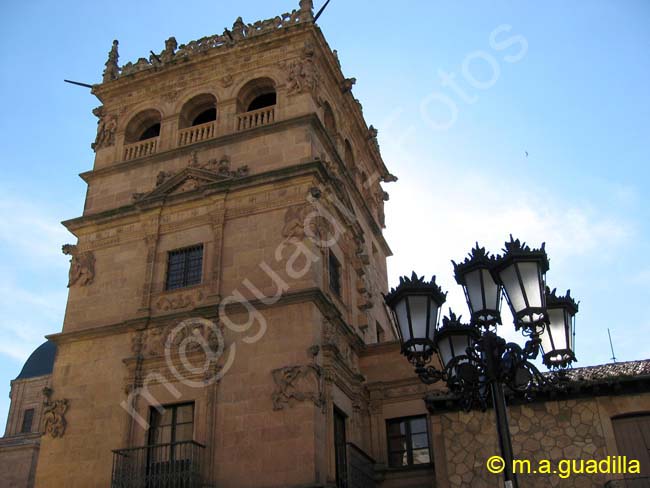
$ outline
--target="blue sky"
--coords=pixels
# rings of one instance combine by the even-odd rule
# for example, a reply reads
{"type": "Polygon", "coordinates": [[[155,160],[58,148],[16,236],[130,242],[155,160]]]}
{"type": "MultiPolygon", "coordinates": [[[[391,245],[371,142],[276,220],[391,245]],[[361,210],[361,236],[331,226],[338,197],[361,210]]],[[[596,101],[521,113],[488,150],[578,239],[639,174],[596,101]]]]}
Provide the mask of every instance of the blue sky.
{"type": "MultiPolygon", "coordinates": [[[[578,366],[607,362],[611,356],[606,329],[611,328],[617,357],[621,360],[650,358],[650,320],[644,306],[650,301],[649,218],[650,91],[650,4],[646,1],[505,1],[487,2],[354,1],[333,0],[319,22],[332,48],[338,50],[345,75],[359,79],[353,94],[362,101],[366,120],[380,129],[379,139],[387,165],[401,180],[385,186],[391,197],[387,207],[387,237],[395,255],[389,262],[390,283],[395,284],[398,275],[415,269],[421,274],[436,274],[455,310],[464,312],[461,289],[453,282],[450,259],[462,259],[476,240],[497,253],[510,232],[536,246],[545,240],[551,261],[548,283],[564,291],[568,287],[581,302],[577,322],[578,366]]],[[[271,17],[295,7],[293,1],[206,2],[197,0],[184,7],[173,1],[137,2],[114,0],[107,2],[60,1],[4,2],[0,5],[0,30],[6,43],[0,54],[1,148],[0,215],[0,390],[9,391],[9,383],[45,334],[60,331],[65,306],[68,258],[60,253],[61,245],[74,240],[58,222],[81,215],[86,185],[75,175],[92,167],[96,120],[90,111],[100,103],[85,89],[62,83],[64,78],[90,83],[98,83],[113,38],[120,40],[121,64],[161,50],[165,39],[173,34],[180,43],[223,31],[240,15],[248,22],[271,17]]],[[[0,418],[6,419],[8,398],[0,394],[0,418]]],[[[505,336],[516,337],[507,326],[503,326],[505,336]]]]}

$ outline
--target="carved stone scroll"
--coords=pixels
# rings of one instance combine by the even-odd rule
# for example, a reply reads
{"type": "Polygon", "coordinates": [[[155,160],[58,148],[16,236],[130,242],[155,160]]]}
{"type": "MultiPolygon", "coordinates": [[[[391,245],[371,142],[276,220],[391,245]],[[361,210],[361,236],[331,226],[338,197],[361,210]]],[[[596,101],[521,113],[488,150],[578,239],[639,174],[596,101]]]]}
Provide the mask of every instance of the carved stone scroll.
{"type": "Polygon", "coordinates": [[[64,435],[67,423],[65,418],[65,414],[69,405],[69,401],[65,399],[51,401],[52,390],[47,387],[43,389],[43,394],[47,397],[43,404],[44,404],[43,415],[43,425],[44,433],[54,438],[61,437],[64,435]]]}

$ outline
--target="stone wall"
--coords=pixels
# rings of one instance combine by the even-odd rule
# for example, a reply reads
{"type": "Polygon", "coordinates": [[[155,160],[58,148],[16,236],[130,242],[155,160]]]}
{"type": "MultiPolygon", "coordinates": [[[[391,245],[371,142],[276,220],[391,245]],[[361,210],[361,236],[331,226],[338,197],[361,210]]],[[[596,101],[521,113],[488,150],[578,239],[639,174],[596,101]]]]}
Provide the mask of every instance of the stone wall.
{"type": "Polygon", "coordinates": [[[25,436],[5,438],[0,439],[0,488],[30,488],[34,486],[34,479],[39,450],[39,440],[40,434],[33,434],[25,436]]]}
{"type": "MultiPolygon", "coordinates": [[[[531,469],[535,469],[540,460],[550,460],[552,469],[557,470],[559,460],[601,460],[609,456],[619,455],[611,426],[611,416],[650,410],[650,394],[628,395],[618,397],[602,397],[560,400],[510,406],[509,410],[514,458],[531,461],[531,469]]],[[[486,412],[452,412],[435,415],[431,421],[442,424],[443,445],[434,445],[434,449],[444,449],[447,465],[436,471],[439,487],[502,487],[502,477],[487,472],[486,461],[490,456],[500,455],[498,444],[493,409],[486,412]]],[[[518,474],[521,486],[540,487],[557,486],[582,488],[603,486],[606,481],[621,477],[614,474],[573,474],[563,479],[557,474],[518,474]]]]}

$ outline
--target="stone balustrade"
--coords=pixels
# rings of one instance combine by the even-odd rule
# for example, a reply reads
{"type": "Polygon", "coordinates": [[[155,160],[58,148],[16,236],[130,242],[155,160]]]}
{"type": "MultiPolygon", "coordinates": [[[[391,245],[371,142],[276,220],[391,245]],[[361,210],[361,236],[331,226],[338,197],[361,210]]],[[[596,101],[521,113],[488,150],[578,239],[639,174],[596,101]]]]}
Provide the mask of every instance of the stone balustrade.
{"type": "Polygon", "coordinates": [[[237,115],[236,124],[236,131],[241,131],[270,124],[274,122],[275,118],[275,106],[271,106],[237,115]]]}
{"type": "Polygon", "coordinates": [[[178,145],[179,147],[195,143],[213,138],[215,136],[216,122],[210,122],[180,130],[179,132],[178,145]]]}
{"type": "Polygon", "coordinates": [[[130,144],[124,146],[124,155],[123,160],[127,161],[143,157],[149,156],[156,153],[158,141],[158,137],[149,139],[130,144]]]}

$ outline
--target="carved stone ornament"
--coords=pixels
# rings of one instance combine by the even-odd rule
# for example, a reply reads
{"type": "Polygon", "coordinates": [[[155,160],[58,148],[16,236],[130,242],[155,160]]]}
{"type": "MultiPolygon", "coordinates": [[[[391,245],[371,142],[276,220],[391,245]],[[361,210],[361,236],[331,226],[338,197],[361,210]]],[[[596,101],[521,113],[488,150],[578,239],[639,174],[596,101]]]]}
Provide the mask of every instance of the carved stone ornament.
{"type": "Polygon", "coordinates": [[[373,147],[378,151],[380,150],[380,149],[377,137],[378,137],[378,131],[372,124],[368,129],[368,139],[372,146],[373,147]]]}
{"type": "Polygon", "coordinates": [[[114,80],[122,76],[127,76],[143,71],[173,65],[179,60],[185,60],[214,49],[228,49],[239,43],[258,36],[273,33],[279,30],[303,23],[313,22],[313,0],[300,0],[299,9],[295,9],[288,13],[283,13],[272,18],[247,24],[239,17],[234,23],[231,29],[224,29],[223,34],[217,34],[208,36],[179,45],[173,36],[165,41],[165,48],[158,54],[151,54],[149,60],[140,57],[136,63],[129,62],[120,68],[117,63],[118,57],[117,48],[118,42],[114,41],[104,72],[103,82],[114,80]]]}
{"type": "Polygon", "coordinates": [[[233,84],[234,80],[233,76],[229,74],[222,77],[220,81],[222,86],[225,88],[229,87],[233,84]]]}
{"type": "Polygon", "coordinates": [[[347,78],[342,81],[340,86],[342,93],[344,93],[351,92],[353,87],[356,83],[356,78],[347,78]]]}
{"type": "Polygon", "coordinates": [[[77,283],[81,286],[87,286],[93,283],[95,272],[95,259],[93,251],[80,252],[76,245],[66,244],[62,246],[63,254],[71,256],[70,263],[69,279],[68,288],[77,283]]]}
{"type": "Polygon", "coordinates": [[[146,193],[140,192],[132,194],[133,201],[139,202],[148,199],[153,199],[164,196],[188,192],[209,184],[248,176],[249,172],[248,166],[242,166],[232,171],[229,157],[214,158],[203,162],[199,161],[196,151],[193,151],[189,159],[187,168],[178,172],[160,171],[156,177],[155,188],[151,191],[146,193]]]}
{"type": "Polygon", "coordinates": [[[168,63],[172,61],[174,57],[176,49],[177,49],[178,45],[175,37],[171,37],[165,41],[165,48],[160,54],[159,58],[162,63],[168,63]]]}
{"type": "Polygon", "coordinates": [[[98,123],[98,128],[95,141],[91,144],[91,148],[96,151],[101,148],[113,146],[115,142],[115,134],[117,127],[117,115],[106,115],[102,105],[94,109],[93,110],[93,114],[99,118],[98,123]]]}
{"type": "Polygon", "coordinates": [[[308,204],[290,207],[286,210],[284,218],[284,224],[282,230],[282,236],[286,239],[293,239],[302,240],[306,237],[321,241],[326,241],[333,232],[332,225],[325,217],[319,215],[318,210],[315,206],[308,204]]]}
{"type": "Polygon", "coordinates": [[[120,71],[118,64],[119,53],[118,52],[119,41],[114,39],[111,50],[109,52],[107,61],[105,64],[105,69],[103,73],[103,82],[113,81],[119,77],[120,71]]]}
{"type": "Polygon", "coordinates": [[[219,325],[215,325],[202,320],[188,321],[181,328],[179,323],[175,323],[165,326],[146,329],[137,333],[132,340],[132,350],[133,356],[140,356],[144,359],[156,358],[164,356],[167,350],[170,354],[174,355],[184,343],[186,352],[199,352],[203,350],[201,344],[207,345],[211,351],[218,351],[222,346],[219,325]],[[187,338],[194,339],[187,342],[187,338]]]}
{"type": "MultiPolygon", "coordinates": [[[[312,44],[307,44],[303,50],[302,57],[292,62],[288,67],[288,73],[287,78],[288,88],[287,93],[289,96],[301,93],[307,91],[315,93],[317,88],[319,79],[317,70],[315,64],[315,50],[312,44]]],[[[282,65],[283,68],[287,68],[286,65],[282,65]]]]}
{"type": "Polygon", "coordinates": [[[355,354],[347,339],[334,323],[326,319],[323,319],[322,329],[323,339],[323,349],[327,348],[335,351],[346,366],[351,370],[357,373],[359,372],[358,362],[355,354]]]}
{"type": "Polygon", "coordinates": [[[44,404],[43,415],[43,425],[44,433],[54,438],[61,437],[64,435],[67,423],[65,418],[65,414],[69,405],[69,401],[65,399],[51,401],[52,390],[47,387],[43,389],[43,394],[47,397],[43,404],[44,404]]]}
{"type": "Polygon", "coordinates": [[[323,391],[322,378],[322,370],[317,364],[312,365],[290,366],[276,369],[272,371],[272,374],[276,387],[272,394],[273,410],[281,410],[297,402],[312,401],[317,407],[322,407],[325,403],[323,391]]]}
{"type": "Polygon", "coordinates": [[[166,296],[160,297],[156,303],[156,307],[160,310],[165,311],[193,308],[203,300],[203,293],[200,291],[195,294],[182,294],[175,296],[166,296]]]}

